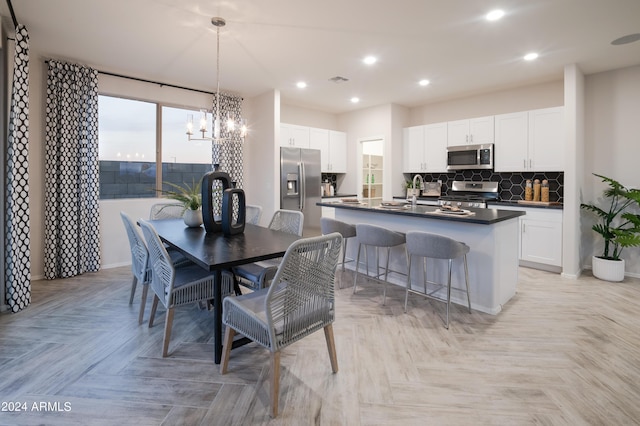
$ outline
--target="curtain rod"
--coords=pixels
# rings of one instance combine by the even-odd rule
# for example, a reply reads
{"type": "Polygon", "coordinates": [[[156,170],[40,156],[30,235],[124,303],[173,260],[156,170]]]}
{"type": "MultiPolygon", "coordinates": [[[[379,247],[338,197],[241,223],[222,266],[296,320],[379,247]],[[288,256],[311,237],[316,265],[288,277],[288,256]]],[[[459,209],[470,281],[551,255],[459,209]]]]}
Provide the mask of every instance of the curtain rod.
{"type": "Polygon", "coordinates": [[[17,29],[18,26],[18,22],[14,12],[11,0],[6,0],[14,25],[17,29]]]}
{"type": "MultiPolygon", "coordinates": [[[[98,73],[115,77],[129,79],[137,81],[175,88],[185,90],[197,92],[211,95],[215,95],[213,92],[176,85],[146,79],[119,74],[105,71],[97,70],[98,73]]],[[[43,61],[48,64],[50,60],[43,61]]]]}

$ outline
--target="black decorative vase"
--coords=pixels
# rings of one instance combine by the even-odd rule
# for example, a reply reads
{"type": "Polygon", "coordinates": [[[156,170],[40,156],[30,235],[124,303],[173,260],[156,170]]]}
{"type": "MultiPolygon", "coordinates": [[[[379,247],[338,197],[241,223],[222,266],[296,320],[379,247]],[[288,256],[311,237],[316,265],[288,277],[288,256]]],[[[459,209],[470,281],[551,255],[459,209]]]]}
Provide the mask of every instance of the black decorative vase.
{"type": "Polygon", "coordinates": [[[222,187],[223,195],[225,190],[231,188],[231,178],[227,173],[218,171],[213,171],[205,174],[202,179],[201,185],[202,205],[203,221],[206,232],[210,232],[214,233],[222,231],[222,221],[216,221],[214,214],[215,201],[213,196],[214,194],[213,187],[214,181],[220,181],[222,187]]]}
{"type": "Polygon", "coordinates": [[[222,232],[227,236],[243,233],[245,225],[246,211],[246,205],[245,194],[243,190],[238,188],[231,188],[225,190],[223,194],[222,209],[222,232]],[[237,197],[238,203],[238,216],[235,225],[233,222],[233,200],[234,196],[237,197]]]}

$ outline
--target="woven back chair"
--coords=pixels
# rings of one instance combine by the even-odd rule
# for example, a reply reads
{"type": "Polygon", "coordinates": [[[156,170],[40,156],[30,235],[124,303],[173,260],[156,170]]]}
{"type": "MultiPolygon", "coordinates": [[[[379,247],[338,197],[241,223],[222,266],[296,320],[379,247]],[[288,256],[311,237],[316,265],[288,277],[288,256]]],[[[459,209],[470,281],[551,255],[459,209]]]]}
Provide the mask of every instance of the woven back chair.
{"type": "Polygon", "coordinates": [[[157,203],[152,205],[150,211],[150,220],[158,220],[171,219],[182,218],[185,210],[184,206],[182,204],[174,203],[157,203]]]}
{"type": "MultiPolygon", "coordinates": [[[[238,266],[233,268],[234,277],[237,283],[253,289],[257,289],[264,288],[273,278],[281,259],[277,258],[238,266]]],[[[276,210],[269,225],[269,229],[275,230],[301,236],[304,223],[304,216],[302,212],[289,210],[276,210]]]]}
{"type": "Polygon", "coordinates": [[[255,225],[259,225],[262,213],[262,207],[255,205],[246,205],[246,211],[245,222],[251,224],[255,225]]]}
{"type": "Polygon", "coordinates": [[[133,278],[129,303],[132,304],[138,282],[143,286],[139,316],[139,323],[142,322],[147,297],[148,287],[148,281],[150,278],[150,272],[148,268],[148,262],[149,254],[141,230],[135,223],[130,216],[123,212],[120,212],[121,217],[127,234],[131,250],[132,266],[132,270],[133,278]]]}
{"type": "MultiPolygon", "coordinates": [[[[165,328],[162,357],[167,357],[174,311],[175,307],[196,302],[207,301],[214,299],[214,274],[194,264],[176,268],[153,226],[148,222],[140,220],[140,224],[149,252],[149,260],[151,267],[151,276],[150,285],[154,293],[154,298],[148,327],[152,327],[158,302],[159,300],[167,310],[165,321],[165,328]]],[[[233,280],[231,274],[223,271],[222,275],[221,292],[223,297],[233,293],[233,280]]]]}
{"type": "Polygon", "coordinates": [[[234,298],[228,298],[223,301],[223,322],[226,326],[226,330],[221,365],[221,373],[226,374],[231,349],[235,332],[240,333],[271,351],[271,415],[277,417],[278,406],[280,351],[287,346],[320,329],[324,329],[333,373],[337,372],[338,368],[332,326],[335,316],[334,290],[335,274],[343,239],[338,232],[327,235],[302,239],[294,242],[287,250],[270,287],[234,298]]]}

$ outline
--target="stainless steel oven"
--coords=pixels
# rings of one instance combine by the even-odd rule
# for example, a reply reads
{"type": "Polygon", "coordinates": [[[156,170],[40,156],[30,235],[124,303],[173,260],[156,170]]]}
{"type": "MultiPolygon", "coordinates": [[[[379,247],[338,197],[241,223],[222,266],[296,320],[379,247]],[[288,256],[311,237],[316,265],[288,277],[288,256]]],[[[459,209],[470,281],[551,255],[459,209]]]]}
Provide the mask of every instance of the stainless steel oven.
{"type": "Polygon", "coordinates": [[[499,196],[498,187],[498,182],[478,181],[453,181],[451,189],[448,194],[439,198],[438,205],[453,206],[463,208],[487,208],[487,201],[493,201],[498,200],[499,196]]]}
{"type": "Polygon", "coordinates": [[[494,161],[493,144],[480,144],[476,145],[471,145],[451,146],[447,148],[447,170],[453,171],[457,170],[480,169],[493,169],[494,165],[494,161]]]}

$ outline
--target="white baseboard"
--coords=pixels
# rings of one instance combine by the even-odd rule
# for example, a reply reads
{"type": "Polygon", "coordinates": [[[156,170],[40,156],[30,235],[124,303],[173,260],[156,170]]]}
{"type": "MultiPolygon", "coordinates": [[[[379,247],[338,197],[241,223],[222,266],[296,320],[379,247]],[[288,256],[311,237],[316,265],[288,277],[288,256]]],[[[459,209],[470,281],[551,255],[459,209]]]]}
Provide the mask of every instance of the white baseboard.
{"type": "Polygon", "coordinates": [[[103,265],[99,268],[101,269],[109,269],[121,267],[126,266],[131,266],[131,262],[129,260],[128,262],[113,263],[113,264],[103,265]]]}

